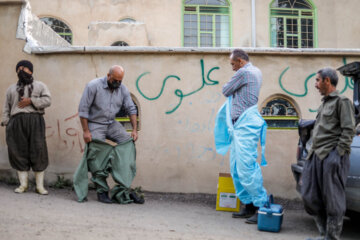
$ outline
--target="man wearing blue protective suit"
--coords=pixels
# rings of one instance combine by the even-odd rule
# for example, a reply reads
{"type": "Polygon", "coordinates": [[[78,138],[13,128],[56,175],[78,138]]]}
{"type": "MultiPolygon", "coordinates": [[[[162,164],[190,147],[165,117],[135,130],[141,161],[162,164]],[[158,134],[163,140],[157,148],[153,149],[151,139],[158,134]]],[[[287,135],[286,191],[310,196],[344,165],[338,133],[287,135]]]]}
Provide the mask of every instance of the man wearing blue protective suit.
{"type": "Polygon", "coordinates": [[[261,170],[257,161],[257,146],[260,139],[262,147],[262,160],[261,165],[267,165],[264,157],[266,130],[267,126],[264,120],[259,113],[257,105],[259,93],[262,81],[262,75],[261,71],[250,63],[247,53],[240,49],[236,49],[231,53],[230,58],[232,69],[237,72],[223,87],[222,93],[227,97],[227,101],[220,109],[217,115],[214,132],[216,149],[219,154],[225,155],[230,147],[230,169],[236,191],[236,195],[245,206],[239,213],[233,213],[233,218],[247,218],[246,223],[257,223],[257,209],[263,206],[267,201],[267,193],[263,185],[263,180],[261,170]]]}

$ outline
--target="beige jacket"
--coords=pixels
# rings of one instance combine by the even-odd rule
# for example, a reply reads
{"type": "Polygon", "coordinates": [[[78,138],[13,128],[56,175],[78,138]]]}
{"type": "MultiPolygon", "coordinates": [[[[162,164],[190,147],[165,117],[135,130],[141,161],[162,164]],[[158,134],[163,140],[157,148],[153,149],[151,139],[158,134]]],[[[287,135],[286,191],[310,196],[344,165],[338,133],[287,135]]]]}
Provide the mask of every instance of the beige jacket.
{"type": "MultiPolygon", "coordinates": [[[[24,108],[19,108],[18,105],[19,94],[16,90],[16,83],[11,85],[6,92],[6,96],[5,103],[3,107],[1,125],[6,126],[9,121],[11,117],[19,113],[37,113],[44,114],[44,108],[51,106],[51,95],[46,85],[39,81],[33,81],[33,89],[31,97],[32,104],[24,108]]],[[[28,94],[28,86],[25,86],[24,93],[25,98],[29,97],[28,94]]]]}

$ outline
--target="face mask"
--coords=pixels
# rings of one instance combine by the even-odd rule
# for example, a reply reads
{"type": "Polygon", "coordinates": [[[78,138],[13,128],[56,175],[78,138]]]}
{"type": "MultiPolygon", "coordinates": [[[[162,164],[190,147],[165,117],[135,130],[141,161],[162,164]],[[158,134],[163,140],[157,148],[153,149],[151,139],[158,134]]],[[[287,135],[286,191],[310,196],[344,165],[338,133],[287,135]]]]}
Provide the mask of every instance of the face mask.
{"type": "Polygon", "coordinates": [[[18,73],[18,75],[19,81],[25,85],[30,84],[33,82],[33,78],[32,74],[30,74],[22,70],[21,69],[18,73]]]}
{"type": "Polygon", "coordinates": [[[120,87],[121,83],[120,81],[116,81],[114,80],[110,83],[109,81],[108,84],[109,88],[112,89],[116,89],[120,87]]]}

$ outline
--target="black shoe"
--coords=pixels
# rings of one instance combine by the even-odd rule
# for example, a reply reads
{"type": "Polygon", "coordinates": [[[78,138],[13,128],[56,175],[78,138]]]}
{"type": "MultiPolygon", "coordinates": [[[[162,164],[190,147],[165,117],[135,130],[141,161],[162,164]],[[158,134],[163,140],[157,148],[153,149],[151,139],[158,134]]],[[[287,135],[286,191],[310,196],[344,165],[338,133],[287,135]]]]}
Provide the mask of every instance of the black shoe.
{"type": "Polygon", "coordinates": [[[236,213],[233,213],[232,216],[234,218],[248,218],[252,216],[258,209],[258,207],[256,207],[252,204],[254,203],[248,203],[250,204],[245,204],[243,208],[240,212],[236,213]]]}
{"type": "Polygon", "coordinates": [[[253,216],[256,211],[257,210],[249,210],[249,209],[245,207],[246,208],[243,208],[240,212],[236,212],[232,213],[232,217],[235,218],[248,218],[252,216],[253,216]]]}
{"type": "Polygon", "coordinates": [[[109,204],[113,202],[109,199],[108,194],[108,192],[104,192],[102,193],[97,193],[98,201],[100,202],[109,204]]]}
{"type": "Polygon", "coordinates": [[[245,221],[246,223],[251,224],[257,224],[258,216],[257,210],[256,213],[245,221]]]}
{"type": "Polygon", "coordinates": [[[138,196],[135,192],[132,192],[129,194],[130,198],[131,199],[132,199],[134,203],[139,204],[144,204],[145,201],[144,198],[138,196]]]}

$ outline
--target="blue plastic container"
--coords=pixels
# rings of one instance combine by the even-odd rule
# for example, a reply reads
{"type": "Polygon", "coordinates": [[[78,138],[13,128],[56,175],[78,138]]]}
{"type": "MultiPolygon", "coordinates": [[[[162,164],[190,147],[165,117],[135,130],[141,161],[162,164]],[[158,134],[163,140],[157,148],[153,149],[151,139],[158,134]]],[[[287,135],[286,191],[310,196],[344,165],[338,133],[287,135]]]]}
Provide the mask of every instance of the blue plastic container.
{"type": "Polygon", "coordinates": [[[282,206],[278,204],[274,204],[273,201],[273,196],[271,195],[270,194],[268,203],[263,207],[261,207],[258,211],[258,230],[264,231],[275,232],[279,232],[282,224],[284,211],[282,206]]]}

